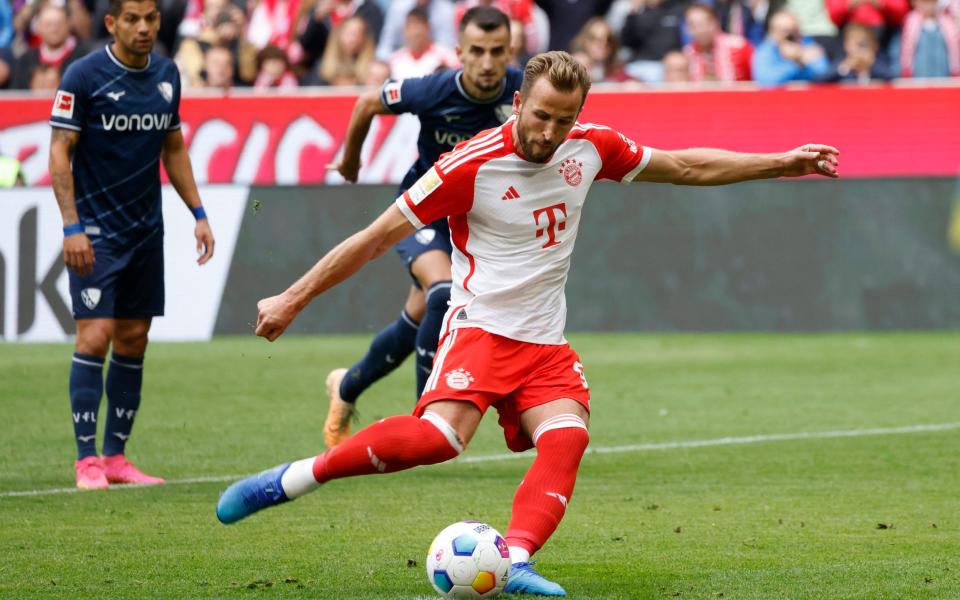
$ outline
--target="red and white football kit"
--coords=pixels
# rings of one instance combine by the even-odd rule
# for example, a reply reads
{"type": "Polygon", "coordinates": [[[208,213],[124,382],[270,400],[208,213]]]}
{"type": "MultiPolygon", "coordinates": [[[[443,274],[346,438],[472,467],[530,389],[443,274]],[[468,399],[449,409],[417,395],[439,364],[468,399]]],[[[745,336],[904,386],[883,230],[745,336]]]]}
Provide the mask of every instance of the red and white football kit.
{"type": "Polygon", "coordinates": [[[439,218],[448,217],[453,248],[451,301],[431,376],[414,414],[420,417],[428,404],[438,400],[455,399],[473,402],[481,411],[496,405],[508,446],[516,452],[532,447],[532,441],[519,430],[519,414],[526,409],[561,398],[575,399],[589,409],[589,393],[581,362],[562,336],[567,315],[564,289],[581,214],[591,183],[597,179],[629,182],[648,165],[652,151],[607,127],[578,123],[547,163],[532,163],[518,154],[512,138],[515,119],[498,128],[482,132],[441,157],[430,171],[396,201],[398,208],[418,229],[439,218]]]}

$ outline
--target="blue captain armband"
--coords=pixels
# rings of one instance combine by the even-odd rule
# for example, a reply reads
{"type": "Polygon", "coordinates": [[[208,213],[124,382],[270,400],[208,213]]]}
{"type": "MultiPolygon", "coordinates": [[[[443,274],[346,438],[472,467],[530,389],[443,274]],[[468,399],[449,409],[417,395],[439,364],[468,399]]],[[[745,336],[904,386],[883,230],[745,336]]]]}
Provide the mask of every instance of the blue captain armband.
{"type": "Polygon", "coordinates": [[[203,206],[199,206],[190,209],[192,213],[196,220],[206,219],[207,217],[203,206]]]}

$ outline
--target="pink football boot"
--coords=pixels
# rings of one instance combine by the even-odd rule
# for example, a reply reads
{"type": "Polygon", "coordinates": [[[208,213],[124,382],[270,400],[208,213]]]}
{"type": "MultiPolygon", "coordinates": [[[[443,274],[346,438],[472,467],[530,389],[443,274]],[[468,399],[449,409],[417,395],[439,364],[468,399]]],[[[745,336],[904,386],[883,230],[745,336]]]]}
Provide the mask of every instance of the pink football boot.
{"type": "Polygon", "coordinates": [[[166,483],[164,479],[147,475],[142,472],[126,459],[123,454],[109,456],[104,456],[102,460],[107,482],[111,483],[145,485],[154,485],[166,483]]]}
{"type": "Polygon", "coordinates": [[[104,467],[98,456],[88,456],[80,460],[75,462],[76,478],[76,484],[79,489],[106,489],[109,485],[108,480],[105,475],[104,467]]]}

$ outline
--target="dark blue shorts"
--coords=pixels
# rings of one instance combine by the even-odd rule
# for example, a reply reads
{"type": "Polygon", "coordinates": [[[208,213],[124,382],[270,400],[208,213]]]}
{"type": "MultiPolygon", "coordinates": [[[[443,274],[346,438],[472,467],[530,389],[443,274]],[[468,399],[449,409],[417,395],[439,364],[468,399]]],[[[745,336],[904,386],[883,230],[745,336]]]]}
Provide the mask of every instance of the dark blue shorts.
{"type": "MultiPolygon", "coordinates": [[[[397,243],[395,249],[409,271],[413,262],[421,255],[430,250],[440,250],[450,255],[452,251],[448,222],[445,217],[431,223],[397,243]]],[[[420,287],[419,283],[410,271],[415,286],[420,287]]]]}
{"type": "Polygon", "coordinates": [[[74,319],[110,318],[119,319],[140,319],[162,316],[164,312],[164,260],[162,235],[157,239],[133,248],[111,246],[98,244],[94,245],[95,259],[93,274],[81,277],[68,268],[71,299],[74,319]]]}

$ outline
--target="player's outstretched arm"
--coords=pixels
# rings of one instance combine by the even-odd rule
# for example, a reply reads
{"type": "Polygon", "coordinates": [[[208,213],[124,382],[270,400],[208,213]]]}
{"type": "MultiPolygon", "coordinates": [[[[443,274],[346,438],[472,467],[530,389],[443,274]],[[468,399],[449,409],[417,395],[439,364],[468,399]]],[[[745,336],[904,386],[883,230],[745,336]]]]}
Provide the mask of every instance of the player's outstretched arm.
{"type": "Polygon", "coordinates": [[[326,165],[328,170],[337,170],[348,182],[357,183],[361,162],[361,150],[374,116],[381,114],[393,114],[388,109],[384,107],[380,99],[380,88],[366,92],[361,95],[355,104],[347,130],[344,151],[339,163],[326,165]]]}
{"type": "Polygon", "coordinates": [[[710,148],[696,148],[673,151],[653,150],[649,164],[633,180],[640,181],[693,185],[720,185],[758,179],[819,175],[834,178],[838,177],[838,150],[830,146],[818,144],[807,144],[785,153],[765,154],[742,153],[710,148]]]}
{"type": "Polygon", "coordinates": [[[394,203],[369,226],[343,241],[329,252],[304,275],[280,295],[262,299],[258,304],[258,314],[256,334],[272,342],[282,334],[300,311],[304,309],[314,297],[347,279],[369,261],[380,256],[398,242],[416,230],[394,203]]]}
{"type": "Polygon", "coordinates": [[[52,128],[48,168],[54,193],[61,212],[64,229],[64,260],[67,267],[72,269],[80,275],[86,275],[92,272],[95,259],[93,246],[80,225],[75,201],[74,182],[71,168],[72,156],[80,136],[79,132],[57,127],[52,128]]]}
{"type": "Polygon", "coordinates": [[[197,244],[198,264],[203,265],[213,257],[215,241],[202,204],[193,174],[188,152],[180,128],[167,133],[165,137],[162,158],[165,169],[171,182],[181,198],[197,219],[194,233],[197,244]]]}

